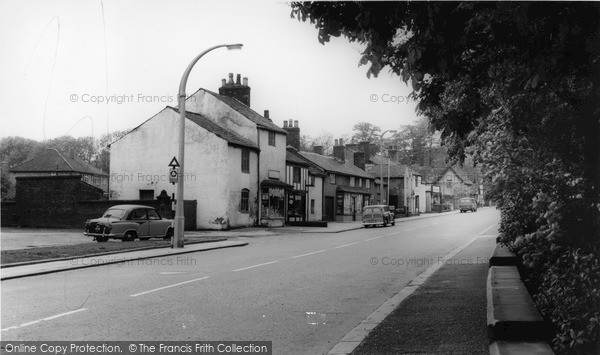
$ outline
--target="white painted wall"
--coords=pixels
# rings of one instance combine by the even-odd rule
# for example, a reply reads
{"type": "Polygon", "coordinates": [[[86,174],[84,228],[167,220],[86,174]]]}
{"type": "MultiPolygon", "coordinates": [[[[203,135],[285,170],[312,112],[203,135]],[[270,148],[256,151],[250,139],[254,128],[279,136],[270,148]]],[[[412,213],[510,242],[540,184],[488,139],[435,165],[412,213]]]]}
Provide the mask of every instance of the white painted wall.
{"type": "Polygon", "coordinates": [[[309,187],[308,197],[307,202],[309,210],[308,219],[310,221],[319,221],[323,220],[323,178],[319,176],[315,176],[315,186],[309,187]],[[315,200],[315,214],[311,213],[310,208],[310,202],[311,198],[315,200]]]}
{"type": "Polygon", "coordinates": [[[253,142],[257,143],[257,137],[256,124],[212,95],[201,89],[186,99],[186,109],[187,111],[201,114],[224,127],[248,139],[253,142]]]}

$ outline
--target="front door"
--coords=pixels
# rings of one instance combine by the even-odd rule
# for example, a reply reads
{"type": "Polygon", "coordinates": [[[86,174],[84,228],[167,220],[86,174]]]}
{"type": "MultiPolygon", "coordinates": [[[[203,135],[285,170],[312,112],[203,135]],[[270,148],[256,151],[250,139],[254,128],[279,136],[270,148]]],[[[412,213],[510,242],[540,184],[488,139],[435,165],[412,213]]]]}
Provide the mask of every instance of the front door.
{"type": "Polygon", "coordinates": [[[325,215],[325,219],[328,221],[334,221],[334,197],[330,196],[325,196],[324,205],[325,209],[324,213],[325,215]]]}

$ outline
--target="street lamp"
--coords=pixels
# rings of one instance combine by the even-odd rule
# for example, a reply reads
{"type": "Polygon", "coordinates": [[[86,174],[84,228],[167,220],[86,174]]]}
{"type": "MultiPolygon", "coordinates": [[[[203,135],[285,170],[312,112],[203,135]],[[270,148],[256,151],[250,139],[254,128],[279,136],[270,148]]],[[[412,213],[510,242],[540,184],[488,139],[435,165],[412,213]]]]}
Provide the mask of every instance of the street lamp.
{"type": "Polygon", "coordinates": [[[218,48],[225,47],[229,50],[238,49],[242,48],[243,44],[223,44],[211,47],[201,53],[193,59],[184,72],[180,82],[178,96],[178,104],[180,116],[179,125],[179,176],[177,183],[176,208],[174,224],[174,232],[172,246],[174,248],[183,248],[184,240],[183,236],[184,228],[184,171],[185,129],[185,120],[186,110],[185,105],[186,95],[185,91],[188,77],[192,69],[199,59],[209,52],[218,48]]]}
{"type": "MultiPolygon", "coordinates": [[[[384,134],[388,132],[395,133],[398,131],[396,130],[387,130],[380,134],[380,152],[382,159],[382,160],[379,165],[380,165],[380,201],[382,205],[383,203],[383,153],[383,138],[384,134]]],[[[386,199],[386,204],[387,202],[387,197],[386,199]]],[[[389,185],[389,180],[388,183],[389,185]]]]}

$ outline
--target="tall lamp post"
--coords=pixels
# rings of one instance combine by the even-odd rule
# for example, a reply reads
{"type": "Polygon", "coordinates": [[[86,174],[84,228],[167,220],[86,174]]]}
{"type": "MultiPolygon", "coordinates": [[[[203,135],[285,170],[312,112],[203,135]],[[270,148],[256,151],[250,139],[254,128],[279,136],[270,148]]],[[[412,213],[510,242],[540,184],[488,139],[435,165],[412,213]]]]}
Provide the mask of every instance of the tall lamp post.
{"type": "Polygon", "coordinates": [[[185,106],[186,94],[186,86],[189,75],[192,69],[199,59],[209,52],[218,48],[226,47],[228,50],[241,49],[243,44],[223,44],[211,47],[201,53],[193,59],[184,72],[180,82],[178,94],[178,104],[180,116],[179,123],[179,152],[178,156],[180,165],[179,170],[179,177],[177,181],[176,210],[174,224],[174,232],[172,246],[174,248],[183,248],[184,242],[183,234],[184,230],[184,171],[185,131],[185,120],[186,110],[185,106]]]}
{"type": "MultiPolygon", "coordinates": [[[[382,160],[379,165],[380,165],[380,182],[381,180],[380,187],[380,194],[381,204],[383,204],[383,181],[384,183],[383,176],[383,136],[388,132],[395,133],[398,131],[396,130],[387,130],[380,134],[380,152],[382,159],[382,160]]],[[[388,203],[387,198],[386,199],[386,203],[388,203]]],[[[388,183],[389,185],[389,180],[388,183]]]]}

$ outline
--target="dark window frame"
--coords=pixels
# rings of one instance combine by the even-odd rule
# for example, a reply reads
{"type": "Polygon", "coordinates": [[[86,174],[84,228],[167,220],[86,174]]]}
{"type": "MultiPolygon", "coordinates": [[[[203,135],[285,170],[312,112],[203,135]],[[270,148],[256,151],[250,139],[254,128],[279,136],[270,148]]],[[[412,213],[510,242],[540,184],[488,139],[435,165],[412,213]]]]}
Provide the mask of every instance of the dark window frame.
{"type": "Polygon", "coordinates": [[[250,190],[246,188],[245,188],[241,190],[240,205],[240,212],[245,213],[249,213],[249,206],[250,194],[249,196],[250,190]]]}
{"type": "Polygon", "coordinates": [[[241,152],[241,172],[244,173],[250,173],[250,151],[247,149],[242,149],[241,152]]]}
{"type": "Polygon", "coordinates": [[[268,131],[268,145],[271,146],[276,146],[276,136],[275,132],[268,131]]]}

